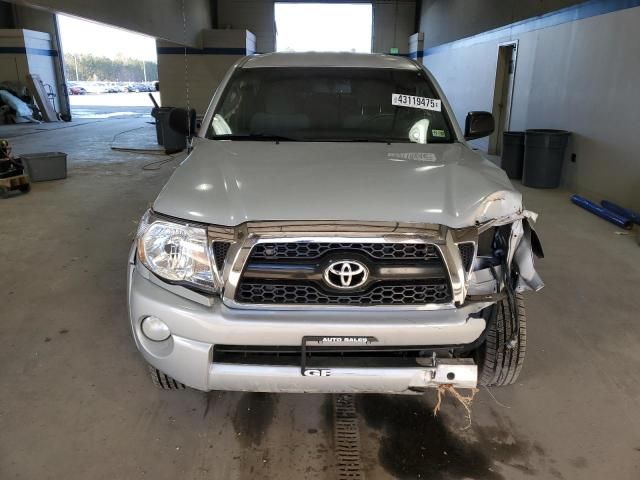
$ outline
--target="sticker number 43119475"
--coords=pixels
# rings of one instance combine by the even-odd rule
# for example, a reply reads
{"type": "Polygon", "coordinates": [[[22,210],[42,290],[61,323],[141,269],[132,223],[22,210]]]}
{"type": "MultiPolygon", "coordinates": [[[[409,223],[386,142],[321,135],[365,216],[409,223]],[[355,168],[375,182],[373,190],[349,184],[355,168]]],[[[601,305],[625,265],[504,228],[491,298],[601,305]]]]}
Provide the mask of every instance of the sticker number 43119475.
{"type": "Polygon", "coordinates": [[[392,105],[436,111],[441,112],[441,100],[424,97],[420,97],[400,94],[392,94],[392,105]]]}

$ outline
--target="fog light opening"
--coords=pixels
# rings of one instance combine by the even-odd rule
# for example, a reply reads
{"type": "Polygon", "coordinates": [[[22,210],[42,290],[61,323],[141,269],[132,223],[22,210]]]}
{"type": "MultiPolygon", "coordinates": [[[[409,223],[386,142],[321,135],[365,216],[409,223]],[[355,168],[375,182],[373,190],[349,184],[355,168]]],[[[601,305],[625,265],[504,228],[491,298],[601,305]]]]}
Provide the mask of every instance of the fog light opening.
{"type": "Polygon", "coordinates": [[[152,316],[148,316],[143,319],[141,323],[141,329],[143,333],[148,339],[156,342],[160,342],[165,340],[169,338],[171,334],[169,327],[161,320],[159,318],[152,316]]]}

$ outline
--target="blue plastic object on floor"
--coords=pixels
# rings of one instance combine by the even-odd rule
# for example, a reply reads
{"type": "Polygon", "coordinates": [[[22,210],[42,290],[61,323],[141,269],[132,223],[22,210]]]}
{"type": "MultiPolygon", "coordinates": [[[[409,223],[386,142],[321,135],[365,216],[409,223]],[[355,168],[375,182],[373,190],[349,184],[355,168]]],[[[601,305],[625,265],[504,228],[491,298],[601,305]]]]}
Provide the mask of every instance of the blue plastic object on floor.
{"type": "Polygon", "coordinates": [[[634,211],[618,205],[612,202],[605,200],[601,200],[601,206],[610,211],[620,216],[627,218],[636,224],[640,224],[640,213],[634,211]]]}
{"type": "Polygon", "coordinates": [[[633,222],[627,218],[610,211],[599,205],[585,198],[578,195],[573,195],[570,200],[575,204],[608,221],[624,229],[631,229],[633,225],[633,222]]]}

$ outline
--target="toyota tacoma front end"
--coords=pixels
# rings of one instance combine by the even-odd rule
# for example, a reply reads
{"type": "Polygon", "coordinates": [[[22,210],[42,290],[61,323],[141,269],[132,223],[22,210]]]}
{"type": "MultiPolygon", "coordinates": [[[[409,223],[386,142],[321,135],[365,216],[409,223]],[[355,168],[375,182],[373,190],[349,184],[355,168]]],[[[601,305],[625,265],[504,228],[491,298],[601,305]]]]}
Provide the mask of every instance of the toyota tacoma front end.
{"type": "Polygon", "coordinates": [[[274,392],[362,392],[413,393],[446,384],[466,388],[513,383],[520,372],[526,346],[526,323],[521,292],[543,288],[533,265],[533,254],[543,255],[533,225],[536,215],[523,209],[522,199],[501,170],[469,147],[466,140],[492,133],[491,115],[472,111],[463,135],[443,94],[427,70],[411,60],[381,55],[333,54],[272,54],[244,58],[234,66],[217,90],[191,154],[176,171],[142,220],[129,258],[128,297],[130,320],[136,345],[150,365],[153,381],[161,387],[274,392]]]}

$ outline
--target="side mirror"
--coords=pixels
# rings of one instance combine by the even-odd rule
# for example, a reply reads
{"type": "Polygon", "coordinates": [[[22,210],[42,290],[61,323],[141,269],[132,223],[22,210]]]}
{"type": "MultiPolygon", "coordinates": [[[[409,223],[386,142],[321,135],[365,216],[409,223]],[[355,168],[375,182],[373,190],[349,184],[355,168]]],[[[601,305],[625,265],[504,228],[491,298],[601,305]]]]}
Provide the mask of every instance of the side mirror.
{"type": "Polygon", "coordinates": [[[196,129],[196,112],[193,108],[189,111],[182,108],[173,108],[169,114],[169,125],[171,129],[186,136],[194,136],[196,129]]]}
{"type": "Polygon", "coordinates": [[[494,132],[495,126],[493,115],[491,113],[483,111],[472,111],[467,114],[465,125],[465,132],[464,134],[465,140],[471,140],[489,136],[494,132]]]}

